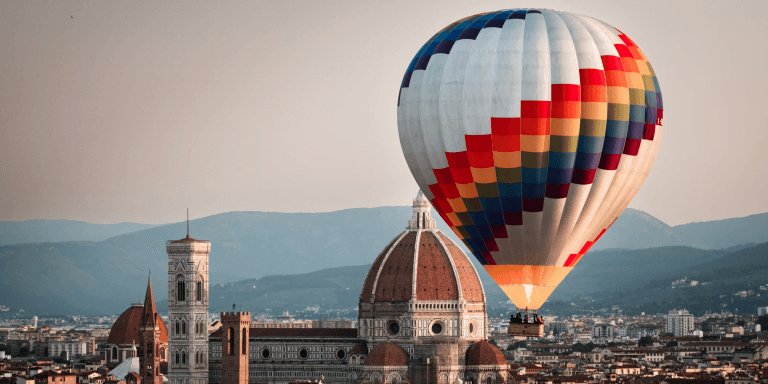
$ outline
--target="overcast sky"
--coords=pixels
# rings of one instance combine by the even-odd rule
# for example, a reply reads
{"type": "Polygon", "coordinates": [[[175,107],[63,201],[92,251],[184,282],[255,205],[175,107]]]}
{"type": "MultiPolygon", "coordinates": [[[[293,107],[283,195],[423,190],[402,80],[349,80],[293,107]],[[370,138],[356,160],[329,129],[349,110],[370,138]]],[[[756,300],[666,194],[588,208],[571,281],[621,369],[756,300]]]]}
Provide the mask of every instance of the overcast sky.
{"type": "Polygon", "coordinates": [[[596,1],[401,1],[307,1],[298,2],[217,1],[142,2],[0,1],[0,220],[69,219],[100,223],[130,222],[161,223],[181,221],[188,206],[193,217],[242,210],[316,212],[351,208],[409,204],[418,189],[402,156],[397,132],[396,103],[399,85],[409,61],[426,40],[449,23],[472,14],[513,7],[553,8],[592,16],[620,28],[641,47],[657,73],[664,98],[664,135],[654,168],[630,207],[641,209],[672,225],[768,212],[768,42],[768,2],[596,1]]]}

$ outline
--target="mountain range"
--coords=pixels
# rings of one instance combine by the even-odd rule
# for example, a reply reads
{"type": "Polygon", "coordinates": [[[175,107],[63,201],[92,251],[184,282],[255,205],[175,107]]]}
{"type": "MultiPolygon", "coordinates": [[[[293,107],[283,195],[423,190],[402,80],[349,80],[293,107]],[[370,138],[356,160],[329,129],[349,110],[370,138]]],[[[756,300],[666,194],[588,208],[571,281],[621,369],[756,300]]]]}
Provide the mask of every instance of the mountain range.
{"type": "MultiPolygon", "coordinates": [[[[233,212],[197,219],[190,222],[192,237],[212,241],[210,267],[212,312],[222,299],[223,309],[235,302],[254,308],[279,309],[271,301],[293,302],[301,308],[303,297],[312,298],[309,304],[330,300],[328,308],[354,307],[367,268],[382,248],[403,229],[411,215],[411,207],[380,207],[320,213],[233,212]],[[274,289],[286,285],[305,288],[279,297],[274,289]],[[262,292],[271,300],[261,302],[262,292]],[[328,293],[340,289],[350,292],[328,293]]],[[[94,223],[84,227],[81,222],[54,221],[35,224],[28,222],[1,222],[0,270],[4,271],[0,284],[0,304],[38,314],[101,314],[118,313],[143,297],[148,270],[153,270],[153,284],[158,302],[167,295],[165,241],[184,237],[187,228],[184,222],[155,226],[125,223],[107,227],[117,235],[104,239],[107,230],[94,223]],[[35,226],[48,232],[24,230],[35,226]],[[78,240],[58,242],[46,239],[78,240]]],[[[572,300],[610,289],[614,291],[644,283],[643,276],[654,277],[662,271],[671,271],[715,260],[735,250],[768,240],[768,214],[671,227],[642,211],[627,209],[553,294],[552,301],[572,300]]],[[[490,307],[504,307],[508,301],[480,267],[490,307]]],[[[458,242],[453,233],[438,218],[438,227],[458,242]]]]}

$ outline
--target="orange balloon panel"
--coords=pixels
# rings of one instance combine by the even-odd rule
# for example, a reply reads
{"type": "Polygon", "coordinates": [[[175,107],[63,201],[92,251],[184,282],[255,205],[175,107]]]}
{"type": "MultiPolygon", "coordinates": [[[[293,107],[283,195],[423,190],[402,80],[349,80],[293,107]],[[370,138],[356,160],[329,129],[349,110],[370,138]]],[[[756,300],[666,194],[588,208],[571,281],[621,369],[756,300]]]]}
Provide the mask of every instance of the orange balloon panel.
{"type": "Polygon", "coordinates": [[[543,266],[527,265],[485,265],[484,268],[510,299],[518,308],[539,309],[554,290],[570,271],[572,267],[543,266]]]}

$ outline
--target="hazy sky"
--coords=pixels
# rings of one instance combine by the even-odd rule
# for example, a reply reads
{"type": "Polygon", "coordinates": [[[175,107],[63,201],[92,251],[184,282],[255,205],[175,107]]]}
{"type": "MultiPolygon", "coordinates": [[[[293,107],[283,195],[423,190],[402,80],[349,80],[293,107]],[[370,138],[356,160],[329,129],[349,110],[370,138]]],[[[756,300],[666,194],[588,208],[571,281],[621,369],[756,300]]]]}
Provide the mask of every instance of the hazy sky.
{"type": "Polygon", "coordinates": [[[664,98],[664,135],[654,168],[630,207],[641,209],[671,224],[736,217],[768,211],[768,42],[768,1],[700,2],[668,1],[407,1],[199,2],[113,1],[93,2],[0,0],[0,220],[69,219],[101,223],[123,222],[160,223],[181,221],[188,206],[194,218],[234,210],[313,212],[359,207],[409,204],[417,189],[402,155],[397,132],[396,103],[401,76],[418,48],[437,31],[457,19],[476,13],[514,7],[552,8],[589,15],[619,27],[643,49],[657,73],[664,98]]]}

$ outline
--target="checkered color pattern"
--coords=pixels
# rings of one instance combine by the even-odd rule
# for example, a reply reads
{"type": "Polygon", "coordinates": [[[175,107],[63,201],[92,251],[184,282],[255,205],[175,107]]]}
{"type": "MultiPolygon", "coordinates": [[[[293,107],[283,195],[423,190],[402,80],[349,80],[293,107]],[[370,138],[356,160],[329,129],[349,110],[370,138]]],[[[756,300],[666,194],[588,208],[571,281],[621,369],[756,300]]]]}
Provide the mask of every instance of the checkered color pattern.
{"type": "Polygon", "coordinates": [[[400,88],[397,111],[400,140],[409,167],[418,184],[438,212],[518,307],[538,308],[571,269],[625,209],[646,178],[657,152],[662,129],[663,106],[658,80],[645,55],[626,34],[598,20],[572,13],[540,9],[513,9],[475,15],[450,24],[425,43],[408,66],[400,88]]]}

